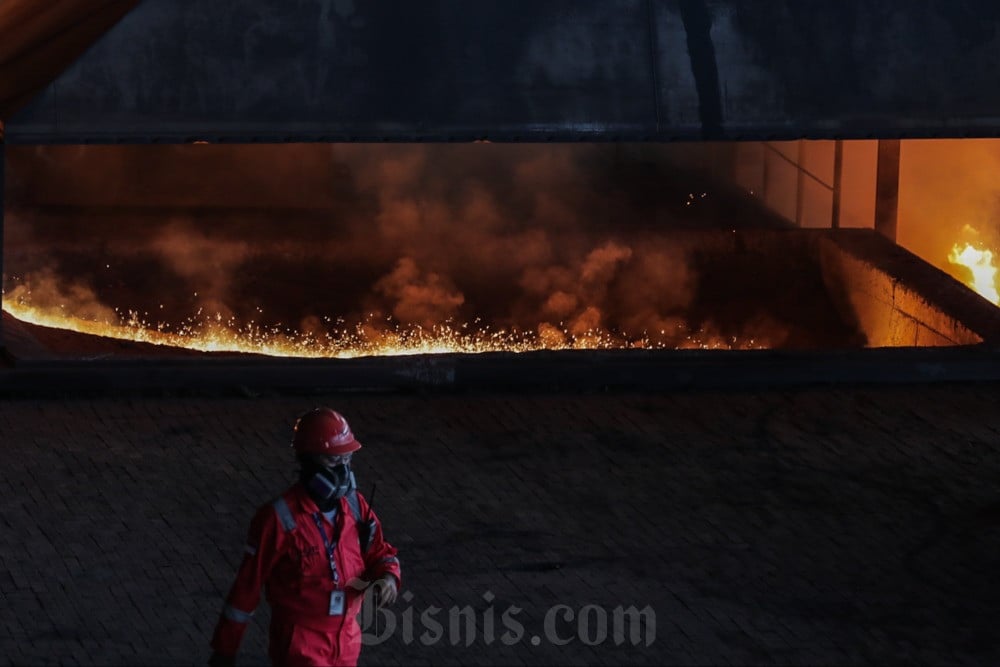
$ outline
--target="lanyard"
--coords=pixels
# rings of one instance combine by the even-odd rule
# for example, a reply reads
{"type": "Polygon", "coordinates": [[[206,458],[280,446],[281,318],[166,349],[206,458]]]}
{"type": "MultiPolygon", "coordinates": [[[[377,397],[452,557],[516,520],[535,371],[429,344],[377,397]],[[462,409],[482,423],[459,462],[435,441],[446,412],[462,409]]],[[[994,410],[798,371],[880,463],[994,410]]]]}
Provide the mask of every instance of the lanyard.
{"type": "Polygon", "coordinates": [[[320,512],[314,512],[313,517],[322,539],[327,554],[332,580],[335,586],[339,585],[339,574],[336,566],[335,555],[336,539],[332,543],[327,537],[326,532],[323,526],[324,521],[320,512]]]}

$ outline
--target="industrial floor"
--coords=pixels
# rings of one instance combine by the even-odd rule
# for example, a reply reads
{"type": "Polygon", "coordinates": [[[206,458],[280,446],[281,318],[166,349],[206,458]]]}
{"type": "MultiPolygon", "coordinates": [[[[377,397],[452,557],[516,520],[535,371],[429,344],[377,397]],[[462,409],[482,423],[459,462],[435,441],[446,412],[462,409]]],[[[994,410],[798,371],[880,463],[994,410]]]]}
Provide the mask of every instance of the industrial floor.
{"type": "MultiPolygon", "coordinates": [[[[364,447],[355,463],[362,491],[378,482],[375,506],[403,561],[405,597],[391,611],[362,653],[361,664],[998,664],[997,617],[1000,602],[1000,387],[994,384],[749,391],[693,391],[640,395],[342,395],[326,397],[4,399],[0,412],[0,664],[204,665],[212,629],[241,553],[250,515],[295,478],[288,438],[295,415],[317,404],[329,404],[347,415],[364,447]],[[602,637],[600,620],[614,618],[615,607],[648,608],[655,622],[602,637]],[[467,606],[478,621],[473,629],[448,620],[467,606]],[[524,628],[503,638],[505,612],[524,628]],[[426,611],[445,626],[439,633],[420,620],[426,611]],[[486,618],[496,621],[490,642],[486,618]]],[[[238,664],[265,664],[267,608],[262,604],[244,642],[238,664]]]]}

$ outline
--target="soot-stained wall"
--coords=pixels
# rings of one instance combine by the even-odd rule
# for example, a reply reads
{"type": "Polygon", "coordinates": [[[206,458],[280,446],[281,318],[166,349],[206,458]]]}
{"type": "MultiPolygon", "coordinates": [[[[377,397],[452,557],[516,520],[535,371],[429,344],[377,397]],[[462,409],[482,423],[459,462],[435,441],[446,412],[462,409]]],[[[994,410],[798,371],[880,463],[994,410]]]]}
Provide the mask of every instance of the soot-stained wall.
{"type": "Polygon", "coordinates": [[[696,139],[998,135],[1000,101],[1000,5],[972,0],[887,2],[860,0],[515,0],[388,0],[372,3],[349,0],[146,0],[114,27],[21,112],[8,119],[9,142],[250,140],[411,140],[696,139]]]}

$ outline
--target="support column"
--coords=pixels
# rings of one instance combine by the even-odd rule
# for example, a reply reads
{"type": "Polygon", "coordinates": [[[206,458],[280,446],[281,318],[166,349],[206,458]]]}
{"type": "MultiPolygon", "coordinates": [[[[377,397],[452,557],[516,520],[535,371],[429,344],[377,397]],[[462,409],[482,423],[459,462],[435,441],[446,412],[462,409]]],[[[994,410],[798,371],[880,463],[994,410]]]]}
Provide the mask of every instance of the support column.
{"type": "Polygon", "coordinates": [[[804,189],[805,183],[805,172],[804,168],[805,160],[805,145],[804,140],[800,139],[797,143],[796,176],[796,205],[795,220],[796,226],[801,228],[803,225],[803,218],[805,198],[805,193],[804,189]]]}
{"type": "Polygon", "coordinates": [[[843,155],[843,141],[838,139],[834,145],[834,158],[832,196],[831,226],[834,230],[840,227],[841,209],[842,187],[843,155]]]}
{"type": "Polygon", "coordinates": [[[875,230],[894,242],[896,241],[898,204],[900,154],[900,143],[898,139],[878,141],[875,216],[875,230]]]}
{"type": "MultiPolygon", "coordinates": [[[[3,121],[0,119],[0,287],[2,287],[3,275],[4,239],[5,232],[4,223],[5,201],[4,197],[5,179],[5,168],[6,160],[5,149],[4,128],[3,121]]],[[[3,301],[3,297],[2,290],[0,290],[0,362],[6,357],[4,332],[2,311],[3,301]]]]}

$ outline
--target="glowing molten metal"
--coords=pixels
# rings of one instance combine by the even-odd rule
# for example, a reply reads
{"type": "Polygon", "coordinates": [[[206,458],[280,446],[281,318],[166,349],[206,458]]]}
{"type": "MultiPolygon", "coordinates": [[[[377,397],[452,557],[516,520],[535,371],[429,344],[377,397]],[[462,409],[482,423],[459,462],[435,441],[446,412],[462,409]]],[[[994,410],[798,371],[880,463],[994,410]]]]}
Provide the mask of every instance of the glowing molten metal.
{"type": "Polygon", "coordinates": [[[954,245],[949,256],[949,262],[967,268],[971,273],[972,278],[966,284],[982,296],[996,305],[1000,305],[1000,295],[997,290],[996,283],[997,268],[993,263],[993,253],[989,250],[981,250],[968,243],[954,245]]]}
{"type": "Polygon", "coordinates": [[[241,353],[283,357],[320,358],[351,358],[355,357],[453,353],[522,352],[542,350],[589,349],[746,349],[767,347],[752,338],[746,341],[711,335],[700,335],[679,331],[668,342],[651,340],[648,336],[628,338],[598,329],[572,333],[567,330],[541,326],[537,332],[494,330],[480,323],[466,324],[445,323],[429,329],[418,326],[403,326],[390,322],[366,322],[353,327],[334,328],[320,335],[276,328],[264,329],[253,324],[243,325],[217,315],[187,322],[177,328],[162,324],[151,325],[132,312],[114,322],[98,322],[73,315],[64,304],[59,311],[33,306],[23,293],[4,301],[3,309],[16,318],[31,324],[109,338],[209,352],[241,353]]]}

